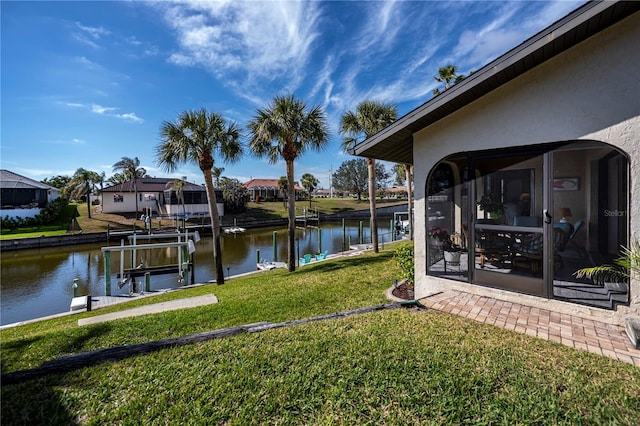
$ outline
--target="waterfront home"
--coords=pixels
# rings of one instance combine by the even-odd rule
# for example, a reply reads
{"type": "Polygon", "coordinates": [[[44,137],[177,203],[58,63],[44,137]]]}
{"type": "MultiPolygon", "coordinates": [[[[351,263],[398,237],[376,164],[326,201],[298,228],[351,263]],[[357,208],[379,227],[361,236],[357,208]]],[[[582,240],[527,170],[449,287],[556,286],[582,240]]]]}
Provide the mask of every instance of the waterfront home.
{"type": "MultiPolygon", "coordinates": [[[[264,201],[269,201],[282,200],[285,198],[286,194],[280,190],[278,185],[279,179],[251,179],[251,180],[243,184],[250,194],[250,200],[255,202],[264,201]]],[[[295,187],[296,200],[298,200],[301,192],[302,194],[305,190],[297,184],[295,187]]]]}
{"type": "MultiPolygon", "coordinates": [[[[178,198],[175,191],[171,190],[171,182],[174,178],[152,178],[146,177],[137,179],[137,190],[138,198],[137,209],[139,213],[149,212],[153,215],[179,216],[183,214],[183,204],[178,198]]],[[[100,205],[103,213],[134,213],[136,209],[135,193],[132,180],[105,188],[100,191],[100,205]]],[[[208,217],[208,204],[205,186],[187,182],[185,182],[181,192],[184,199],[184,211],[189,216],[208,217]]],[[[216,190],[216,198],[218,211],[220,216],[224,215],[223,195],[221,190],[216,190]]]]}
{"type": "Polygon", "coordinates": [[[35,217],[47,203],[58,198],[60,192],[57,188],[7,170],[2,169],[0,172],[0,188],[1,192],[0,203],[0,216],[18,217],[20,218],[35,217]]]}
{"type": "Polygon", "coordinates": [[[574,276],[578,269],[612,261],[619,253],[620,248],[640,239],[640,80],[636,71],[640,68],[640,3],[636,2],[589,2],[407,114],[388,127],[354,147],[352,154],[414,165],[415,184],[415,296],[419,298],[450,289],[513,301],[530,306],[623,324],[628,318],[640,317],[640,277],[634,275],[630,282],[596,283],[574,276]],[[452,248],[462,250],[462,260],[453,263],[445,253],[452,248]]]}

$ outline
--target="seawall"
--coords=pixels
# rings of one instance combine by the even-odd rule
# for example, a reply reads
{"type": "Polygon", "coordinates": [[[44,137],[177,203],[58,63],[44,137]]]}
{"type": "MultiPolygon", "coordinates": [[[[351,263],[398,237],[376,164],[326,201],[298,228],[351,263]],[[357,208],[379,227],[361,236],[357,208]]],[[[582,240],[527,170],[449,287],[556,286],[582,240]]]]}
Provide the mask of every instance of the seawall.
{"type": "MultiPolygon", "coordinates": [[[[102,242],[106,243],[110,240],[118,240],[124,236],[131,235],[131,231],[122,231],[124,232],[97,233],[66,235],[32,237],[0,240],[0,252],[27,249],[51,247],[95,243],[102,242]]],[[[369,219],[369,209],[355,211],[344,212],[328,215],[321,214],[320,221],[339,221],[343,219],[351,220],[358,219],[369,219]]],[[[270,219],[272,220],[248,221],[238,221],[237,225],[247,228],[255,228],[281,226],[287,226],[288,219],[270,219]]],[[[394,212],[401,212],[406,211],[406,204],[381,207],[376,209],[379,219],[385,219],[393,217],[394,212]]],[[[210,230],[210,226],[204,226],[199,231],[205,234],[210,230]]]]}

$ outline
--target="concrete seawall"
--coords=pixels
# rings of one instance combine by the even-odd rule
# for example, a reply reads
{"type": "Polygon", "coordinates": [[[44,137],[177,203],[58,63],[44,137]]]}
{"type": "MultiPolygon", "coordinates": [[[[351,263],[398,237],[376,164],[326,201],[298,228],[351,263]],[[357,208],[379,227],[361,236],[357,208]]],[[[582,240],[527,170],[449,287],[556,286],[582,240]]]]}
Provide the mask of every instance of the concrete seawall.
{"type": "Polygon", "coordinates": [[[92,234],[83,234],[34,237],[0,240],[0,252],[26,249],[50,247],[93,243],[100,242],[107,242],[107,233],[96,233],[92,234]]]}
{"type": "MultiPolygon", "coordinates": [[[[0,252],[27,249],[53,247],[71,245],[86,244],[103,242],[107,244],[109,240],[118,240],[124,235],[130,235],[131,231],[123,232],[112,232],[108,235],[106,232],[100,233],[48,236],[32,237],[0,240],[0,252]]],[[[351,220],[356,219],[369,219],[369,209],[363,210],[326,215],[321,214],[320,221],[339,221],[343,219],[351,220]]],[[[238,225],[247,228],[258,228],[278,226],[287,226],[288,219],[271,219],[273,220],[249,221],[244,222],[238,221],[238,225]]],[[[376,209],[379,219],[392,218],[395,211],[399,212],[406,211],[406,204],[383,207],[376,209]]],[[[205,226],[199,231],[205,234],[210,230],[210,226],[205,226]]]]}

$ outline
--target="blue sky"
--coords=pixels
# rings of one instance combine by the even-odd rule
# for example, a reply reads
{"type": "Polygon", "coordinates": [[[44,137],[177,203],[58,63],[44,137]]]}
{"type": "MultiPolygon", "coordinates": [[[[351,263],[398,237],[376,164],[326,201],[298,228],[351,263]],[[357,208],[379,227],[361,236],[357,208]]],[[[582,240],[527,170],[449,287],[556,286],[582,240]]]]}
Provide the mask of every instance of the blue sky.
{"type": "MultiPolygon", "coordinates": [[[[341,150],[340,117],[364,99],[395,103],[401,116],[430,99],[439,67],[454,63],[462,74],[479,68],[583,4],[585,1],[329,1],[294,2],[260,1],[207,2],[95,1],[1,1],[1,136],[0,167],[38,180],[58,175],[72,175],[78,167],[113,175],[112,165],[124,157],[138,157],[151,177],[186,176],[190,182],[204,183],[198,166],[189,164],[170,176],[155,164],[155,147],[160,143],[159,128],[164,120],[174,121],[180,112],[203,107],[243,126],[277,95],[292,94],[312,106],[319,105],[326,109],[332,140],[323,153],[307,152],[296,161],[295,178],[309,172],[320,180],[320,186],[328,189],[330,169],[335,171],[342,162],[353,158],[341,150]]],[[[215,163],[226,170],[222,175],[244,181],[254,178],[277,178],[286,174],[284,163],[271,164],[248,154],[236,164],[215,163]]]]}

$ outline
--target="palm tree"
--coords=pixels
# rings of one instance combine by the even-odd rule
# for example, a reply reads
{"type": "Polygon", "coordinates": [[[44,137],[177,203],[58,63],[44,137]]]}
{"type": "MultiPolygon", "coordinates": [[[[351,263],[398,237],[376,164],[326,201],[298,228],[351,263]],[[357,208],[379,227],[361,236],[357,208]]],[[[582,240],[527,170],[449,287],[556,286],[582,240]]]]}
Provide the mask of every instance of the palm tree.
{"type": "Polygon", "coordinates": [[[125,157],[121,157],[123,158],[112,166],[114,172],[117,171],[122,172],[130,181],[132,179],[135,198],[135,218],[138,218],[138,202],[137,183],[137,179],[146,175],[146,169],[140,166],[140,161],[137,156],[133,158],[125,157]]]}
{"type": "Polygon", "coordinates": [[[225,169],[224,167],[218,167],[214,166],[212,169],[212,175],[215,180],[215,186],[217,189],[220,185],[220,178],[225,169]]]}
{"type": "Polygon", "coordinates": [[[315,189],[319,183],[319,182],[312,174],[304,173],[301,179],[301,185],[305,188],[308,193],[309,199],[309,209],[313,208],[312,207],[312,193],[315,189]]]}
{"type": "MultiPolygon", "coordinates": [[[[374,101],[364,101],[357,106],[355,111],[348,111],[342,116],[341,133],[346,136],[343,141],[343,147],[347,150],[360,141],[359,138],[368,138],[372,136],[397,120],[397,111],[396,106],[374,101]]],[[[372,158],[367,158],[368,174],[368,185],[370,205],[371,226],[371,240],[374,252],[378,253],[377,219],[375,198],[376,190],[375,180],[376,174],[375,160],[372,158]]]]}
{"type": "Polygon", "coordinates": [[[87,208],[88,218],[91,218],[91,204],[90,195],[97,185],[101,183],[103,178],[99,173],[87,170],[83,168],[78,168],[65,188],[64,192],[72,199],[79,199],[86,196],[87,202],[87,208]]]}
{"type": "Polygon", "coordinates": [[[618,257],[614,259],[613,264],[606,264],[593,267],[581,268],[572,274],[578,278],[589,278],[599,283],[603,283],[607,281],[612,282],[621,282],[628,281],[631,277],[632,273],[640,274],[640,242],[634,241],[628,247],[622,246],[618,257]]]}
{"type": "Polygon", "coordinates": [[[252,135],[250,146],[254,154],[259,157],[266,157],[273,165],[280,158],[284,159],[286,163],[288,187],[288,214],[289,218],[288,229],[288,270],[292,273],[295,269],[295,198],[294,161],[307,150],[320,150],[325,147],[328,141],[329,133],[325,114],[321,107],[317,106],[310,109],[302,101],[295,99],[293,95],[275,97],[272,103],[265,108],[257,110],[257,115],[250,121],[249,126],[252,135]]]}
{"type": "Polygon", "coordinates": [[[224,277],[220,237],[220,222],[213,180],[212,168],[214,167],[214,156],[228,162],[237,161],[242,154],[242,146],[240,142],[240,128],[234,123],[228,123],[220,114],[208,112],[203,108],[197,111],[186,111],[180,114],[175,123],[164,121],[161,126],[161,132],[162,142],[156,148],[157,157],[156,161],[161,168],[171,173],[181,164],[189,162],[196,163],[203,173],[208,201],[214,244],[213,251],[215,267],[215,279],[218,284],[224,284],[224,277]]]}
{"type": "Polygon", "coordinates": [[[125,174],[121,172],[117,172],[119,173],[115,173],[107,179],[107,182],[111,184],[111,185],[115,185],[122,184],[128,181],[128,180],[125,174]]]}
{"type": "MultiPolygon", "coordinates": [[[[458,83],[464,79],[464,75],[457,75],[457,67],[454,65],[447,65],[447,66],[439,68],[438,76],[434,77],[435,80],[445,85],[445,90],[449,89],[453,85],[458,83]]],[[[432,91],[433,95],[437,95],[442,92],[438,87],[432,91]]]]}
{"type": "Polygon", "coordinates": [[[182,205],[183,215],[183,226],[184,228],[184,223],[186,219],[186,212],[184,200],[184,188],[186,181],[187,177],[184,176],[181,178],[174,179],[166,183],[165,188],[169,188],[171,194],[171,192],[175,193],[179,203],[182,205]]]}

